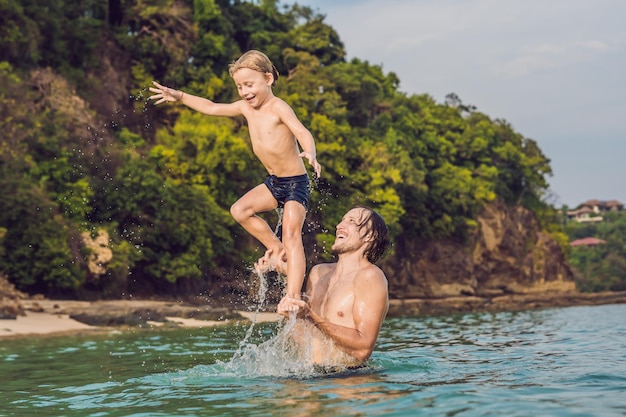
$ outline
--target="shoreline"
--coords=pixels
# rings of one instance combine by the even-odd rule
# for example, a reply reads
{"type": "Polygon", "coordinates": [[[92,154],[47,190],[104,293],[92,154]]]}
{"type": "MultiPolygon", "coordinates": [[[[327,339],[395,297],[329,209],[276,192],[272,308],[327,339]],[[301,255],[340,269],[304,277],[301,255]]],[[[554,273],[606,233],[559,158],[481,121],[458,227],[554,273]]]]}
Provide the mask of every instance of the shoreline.
{"type": "MultiPolygon", "coordinates": [[[[135,329],[149,330],[209,327],[243,322],[277,322],[282,316],[270,311],[249,311],[204,305],[195,305],[178,301],[132,300],[112,300],[90,301],[34,299],[19,300],[24,313],[13,319],[0,319],[0,339],[62,336],[127,331],[135,329]]],[[[487,297],[473,296],[463,296],[438,299],[391,299],[387,317],[414,317],[474,313],[516,311],[560,307],[600,305],[626,303],[626,291],[605,293],[554,293],[503,295],[487,297]]]]}
{"type": "Polygon", "coordinates": [[[257,323],[278,321],[280,316],[274,312],[234,310],[204,306],[198,306],[172,301],[134,300],[78,301],[72,300],[25,299],[19,301],[23,308],[23,315],[18,315],[12,319],[0,319],[0,340],[34,337],[47,337],[120,332],[139,329],[146,330],[165,330],[169,329],[211,327],[236,323],[244,321],[257,323]]]}
{"type": "Polygon", "coordinates": [[[462,296],[437,299],[416,298],[412,299],[395,299],[390,301],[388,317],[408,317],[491,312],[509,312],[549,308],[619,304],[626,304],[626,291],[593,293],[583,293],[575,291],[570,292],[555,292],[516,294],[502,294],[490,296],[462,296]]]}

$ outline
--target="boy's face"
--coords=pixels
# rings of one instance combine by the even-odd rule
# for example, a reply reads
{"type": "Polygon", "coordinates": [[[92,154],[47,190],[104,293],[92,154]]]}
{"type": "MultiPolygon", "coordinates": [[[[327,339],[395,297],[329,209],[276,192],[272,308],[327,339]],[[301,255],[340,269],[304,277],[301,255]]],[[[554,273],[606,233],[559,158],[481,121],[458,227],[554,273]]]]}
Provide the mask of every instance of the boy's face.
{"type": "Polygon", "coordinates": [[[271,87],[273,80],[271,74],[266,74],[247,68],[239,68],[232,76],[238,91],[239,96],[254,108],[260,107],[271,94],[271,87]]]}

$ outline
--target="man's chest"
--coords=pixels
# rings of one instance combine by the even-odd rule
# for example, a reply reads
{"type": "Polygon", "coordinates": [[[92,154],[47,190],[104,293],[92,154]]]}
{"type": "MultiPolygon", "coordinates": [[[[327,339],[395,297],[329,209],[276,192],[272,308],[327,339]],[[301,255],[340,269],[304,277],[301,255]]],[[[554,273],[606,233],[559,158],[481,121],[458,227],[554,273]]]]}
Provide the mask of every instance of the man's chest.
{"type": "Polygon", "coordinates": [[[352,308],[354,304],[354,295],[352,281],[350,280],[339,280],[334,282],[329,280],[329,282],[325,283],[323,292],[321,293],[317,303],[318,311],[325,317],[330,319],[335,318],[344,318],[349,315],[351,315],[352,308]]]}

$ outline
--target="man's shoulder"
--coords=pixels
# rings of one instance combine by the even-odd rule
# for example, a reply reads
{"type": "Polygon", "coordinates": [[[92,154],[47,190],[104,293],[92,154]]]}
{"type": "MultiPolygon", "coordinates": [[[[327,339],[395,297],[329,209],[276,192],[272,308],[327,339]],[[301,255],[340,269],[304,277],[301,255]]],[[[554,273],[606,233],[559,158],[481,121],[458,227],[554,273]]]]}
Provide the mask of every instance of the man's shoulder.
{"type": "Polygon", "coordinates": [[[374,264],[370,264],[365,267],[362,270],[357,276],[356,279],[359,282],[366,282],[370,284],[376,284],[387,285],[387,278],[382,269],[374,264]]]}

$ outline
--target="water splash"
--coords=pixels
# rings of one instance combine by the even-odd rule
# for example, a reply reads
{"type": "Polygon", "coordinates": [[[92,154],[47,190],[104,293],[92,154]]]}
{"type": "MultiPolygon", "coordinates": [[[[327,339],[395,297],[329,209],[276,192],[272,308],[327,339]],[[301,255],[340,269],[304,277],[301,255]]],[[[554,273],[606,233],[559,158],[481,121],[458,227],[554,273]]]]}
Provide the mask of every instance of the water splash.
{"type": "Polygon", "coordinates": [[[247,343],[241,345],[237,353],[227,362],[217,362],[213,369],[218,372],[221,376],[258,377],[270,376],[304,378],[314,375],[316,370],[311,359],[310,343],[303,343],[294,336],[296,321],[295,314],[291,317],[278,323],[276,334],[266,341],[258,345],[247,343]]]}
{"type": "Polygon", "coordinates": [[[260,281],[258,296],[258,302],[252,321],[232,358],[226,362],[218,360],[215,365],[200,368],[195,370],[210,376],[243,378],[272,377],[282,377],[302,379],[333,373],[340,374],[347,370],[343,364],[352,363],[354,359],[337,347],[331,339],[326,337],[309,321],[296,318],[296,313],[291,313],[288,318],[282,318],[276,325],[275,332],[265,341],[257,345],[250,342],[256,323],[256,317],[265,302],[265,296],[267,289],[267,278],[265,274],[257,273],[260,281]],[[323,368],[315,363],[314,358],[327,365],[323,368]]]}
{"type": "MultiPolygon", "coordinates": [[[[259,281],[257,296],[257,301],[251,323],[232,358],[227,362],[218,361],[215,365],[205,370],[214,375],[226,376],[249,377],[277,376],[284,377],[308,377],[316,373],[312,360],[311,343],[308,339],[309,335],[301,329],[296,329],[298,322],[294,313],[287,319],[281,319],[277,324],[276,333],[263,343],[256,345],[250,342],[257,320],[257,316],[265,304],[268,290],[268,283],[267,274],[260,272],[255,272],[259,281]]],[[[299,328],[303,327],[301,320],[299,328]]]]}
{"type": "Polygon", "coordinates": [[[277,207],[275,210],[278,216],[277,224],[276,225],[274,230],[274,234],[278,236],[280,228],[281,228],[282,224],[282,220],[284,209],[285,208],[277,207]]]}

